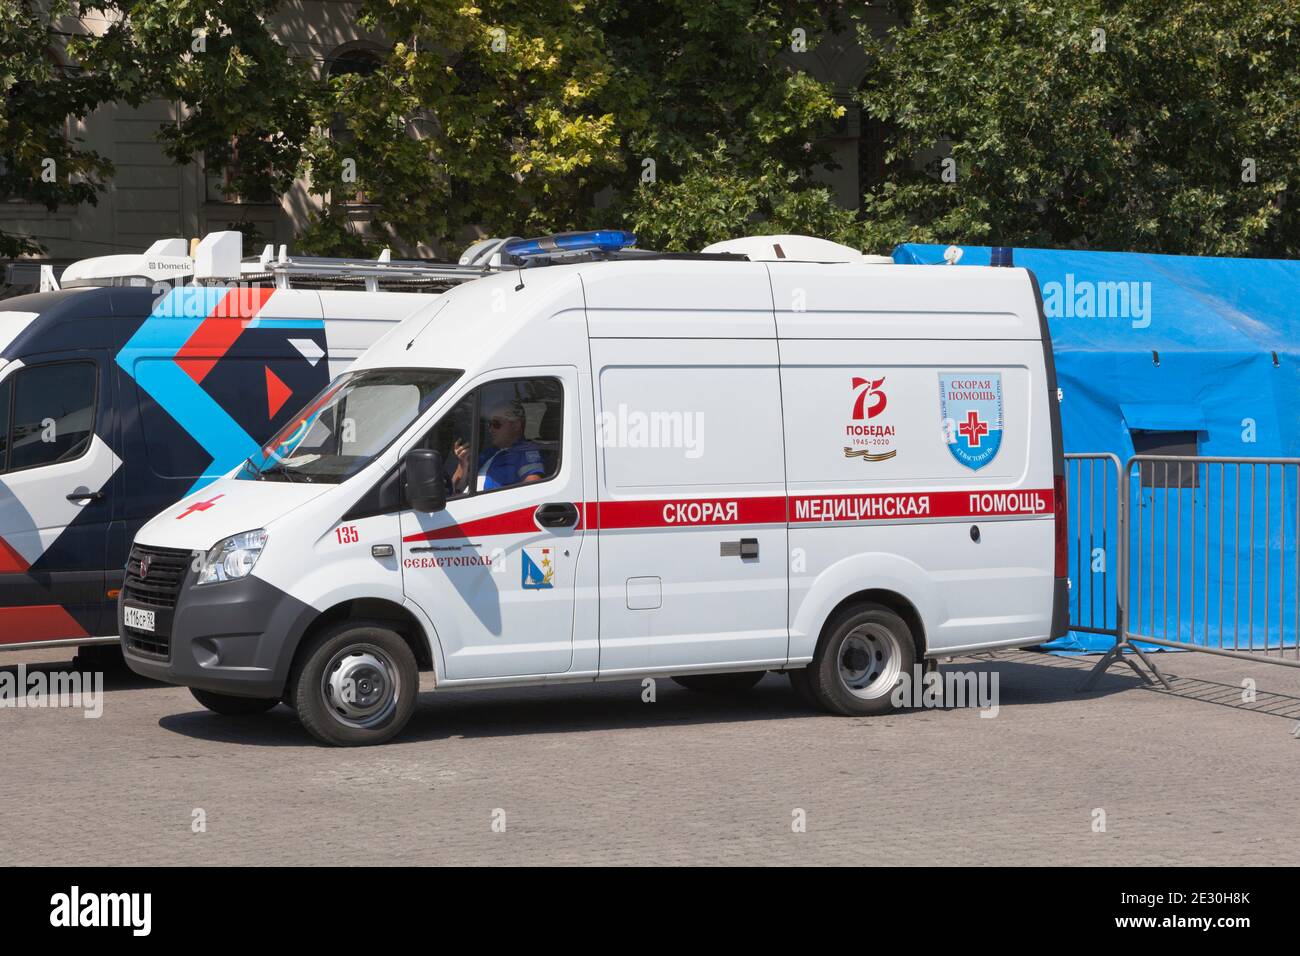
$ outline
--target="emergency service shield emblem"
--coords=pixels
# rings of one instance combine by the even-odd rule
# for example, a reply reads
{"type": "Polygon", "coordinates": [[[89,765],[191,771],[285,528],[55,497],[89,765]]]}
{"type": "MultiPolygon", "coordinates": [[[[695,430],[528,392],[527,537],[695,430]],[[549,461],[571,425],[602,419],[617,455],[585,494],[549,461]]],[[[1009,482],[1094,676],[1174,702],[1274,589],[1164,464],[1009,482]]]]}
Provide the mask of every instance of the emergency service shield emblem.
{"type": "Polygon", "coordinates": [[[992,462],[1000,449],[1003,427],[1003,398],[1000,373],[982,372],[939,373],[940,413],[944,439],[951,454],[962,465],[973,470],[977,470],[992,462]]]}

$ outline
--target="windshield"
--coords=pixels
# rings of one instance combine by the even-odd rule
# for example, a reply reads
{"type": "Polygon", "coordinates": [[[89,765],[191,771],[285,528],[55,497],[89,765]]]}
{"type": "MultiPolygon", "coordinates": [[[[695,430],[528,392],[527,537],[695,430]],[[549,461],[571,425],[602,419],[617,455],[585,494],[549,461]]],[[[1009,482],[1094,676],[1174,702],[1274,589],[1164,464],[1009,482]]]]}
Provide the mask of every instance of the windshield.
{"type": "Polygon", "coordinates": [[[442,395],[459,376],[460,372],[428,369],[372,369],[345,374],[330,385],[253,457],[247,460],[236,477],[240,479],[339,483],[366,467],[442,395]]]}

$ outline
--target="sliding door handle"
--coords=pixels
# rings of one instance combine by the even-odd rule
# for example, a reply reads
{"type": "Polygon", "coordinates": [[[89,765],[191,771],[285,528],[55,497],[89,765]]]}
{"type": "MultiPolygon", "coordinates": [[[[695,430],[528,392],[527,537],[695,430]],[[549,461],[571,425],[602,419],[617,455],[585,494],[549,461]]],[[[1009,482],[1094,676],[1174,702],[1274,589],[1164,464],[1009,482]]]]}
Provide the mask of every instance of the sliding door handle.
{"type": "Polygon", "coordinates": [[[720,551],[720,557],[739,557],[743,559],[757,559],[759,555],[759,543],[757,538],[743,538],[737,541],[727,541],[721,542],[720,551]]]}

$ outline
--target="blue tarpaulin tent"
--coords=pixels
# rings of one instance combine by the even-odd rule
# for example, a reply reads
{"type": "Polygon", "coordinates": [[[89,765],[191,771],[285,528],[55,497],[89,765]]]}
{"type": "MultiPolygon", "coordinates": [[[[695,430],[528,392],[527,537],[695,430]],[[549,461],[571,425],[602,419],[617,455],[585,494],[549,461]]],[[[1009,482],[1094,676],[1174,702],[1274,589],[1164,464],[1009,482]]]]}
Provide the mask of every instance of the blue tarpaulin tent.
{"type": "MultiPolygon", "coordinates": [[[[1300,457],[1300,262],[1016,248],[1013,264],[1035,272],[1054,343],[1066,453],[1111,452],[1124,461],[1137,452],[1234,457],[1300,457]]],[[[1154,551],[1142,564],[1149,579],[1130,578],[1129,614],[1139,632],[1186,641],[1216,640],[1216,629],[1245,645],[1245,635],[1276,645],[1283,631],[1293,643],[1300,616],[1296,544],[1300,531],[1300,477],[1294,467],[1221,472],[1202,463],[1186,481],[1177,473],[1128,476],[1132,496],[1130,549],[1150,544],[1154,551]],[[1148,518],[1152,523],[1149,541],[1138,540],[1148,518]],[[1216,568],[1222,543],[1228,569],[1216,568]]],[[[1113,560],[1116,522],[1097,519],[1071,557],[1072,601],[1077,602],[1075,621],[1087,621],[1090,603],[1113,607],[1115,582],[1113,560]]],[[[904,244],[893,250],[896,263],[943,265],[948,248],[961,250],[956,266],[990,264],[989,247],[904,244]]],[[[1070,520],[1115,512],[1114,485],[1106,502],[1085,471],[1071,489],[1070,520]]],[[[1106,650],[1114,641],[1101,635],[1074,632],[1058,649],[1106,650]]]]}

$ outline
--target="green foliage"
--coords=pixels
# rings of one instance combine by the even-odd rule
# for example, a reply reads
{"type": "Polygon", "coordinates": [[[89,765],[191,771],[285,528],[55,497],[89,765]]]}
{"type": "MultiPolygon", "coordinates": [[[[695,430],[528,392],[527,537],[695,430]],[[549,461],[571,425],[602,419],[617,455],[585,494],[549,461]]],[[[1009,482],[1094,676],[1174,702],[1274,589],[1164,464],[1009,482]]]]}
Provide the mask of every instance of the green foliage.
{"type": "Polygon", "coordinates": [[[861,100],[870,114],[891,129],[889,178],[867,198],[864,210],[871,245],[885,249],[899,241],[987,243],[1134,250],[1189,254],[1294,256],[1300,253],[1300,204],[1296,196],[1300,135],[1300,12],[1295,2],[1261,3],[1256,0],[922,0],[905,6],[906,24],[878,41],[863,30],[862,40],[875,60],[861,100]],[[945,183],[936,176],[939,156],[956,160],[957,182],[945,183]],[[1256,181],[1243,182],[1243,163],[1253,160],[1256,181]]]}
{"type": "Polygon", "coordinates": [[[630,206],[630,225],[639,237],[654,237],[649,245],[669,251],[692,251],[717,241],[748,235],[794,233],[814,235],[855,246],[864,241],[863,227],[854,212],[839,208],[825,187],[807,187],[798,174],[774,159],[764,160],[757,174],[747,173],[735,161],[725,144],[718,143],[710,153],[689,164],[675,181],[642,185],[630,206]]]}
{"type": "Polygon", "coordinates": [[[309,149],[312,187],[330,200],[304,240],[319,251],[342,251],[358,244],[341,203],[361,193],[381,229],[406,242],[433,241],[456,248],[473,227],[496,235],[526,235],[606,224],[635,225],[643,245],[687,248],[719,235],[718,206],[745,228],[774,216],[778,205],[791,229],[836,215],[829,192],[811,187],[810,172],[827,160],[815,142],[843,112],[829,88],[779,61],[796,26],[816,37],[826,12],[819,3],[733,0],[647,4],[615,0],[484,0],[474,5],[422,0],[402,4],[368,0],[364,23],[396,43],[376,73],[333,79],[309,149]],[[694,200],[719,177],[722,183],[706,204],[694,200]],[[324,129],[341,118],[348,135],[326,136],[324,129]],[[355,182],[344,177],[346,158],[355,162],[355,182]],[[795,201],[781,192],[808,193],[795,201]]]}
{"type": "MultiPolygon", "coordinates": [[[[37,203],[52,211],[65,204],[95,203],[113,166],[106,158],[81,146],[79,139],[68,134],[69,121],[82,118],[112,93],[99,78],[73,68],[64,70],[50,52],[50,32],[69,7],[65,0],[39,5],[26,0],[0,0],[0,203],[15,200],[37,203]]],[[[41,246],[31,239],[0,230],[0,258],[40,252],[41,246]]]]}
{"type": "Polygon", "coordinates": [[[69,51],[115,90],[117,99],[134,106],[156,97],[181,103],[185,108],[179,120],[164,124],[159,136],[168,156],[180,165],[204,155],[210,172],[225,172],[229,196],[255,200],[269,199],[289,189],[301,169],[303,145],[311,129],[314,99],[310,74],[274,36],[267,19],[281,4],[279,0],[93,0],[81,5],[82,11],[98,11],[116,20],[103,36],[70,40],[69,51]]]}

